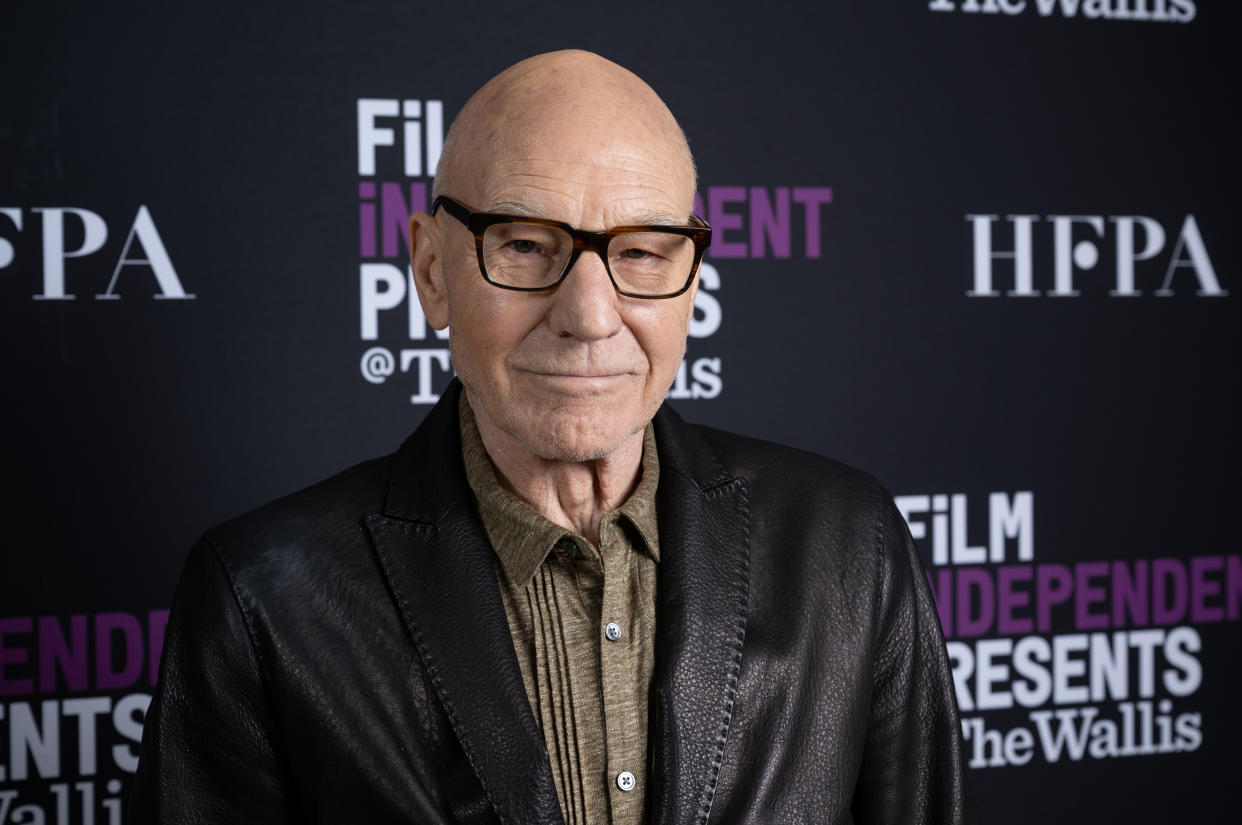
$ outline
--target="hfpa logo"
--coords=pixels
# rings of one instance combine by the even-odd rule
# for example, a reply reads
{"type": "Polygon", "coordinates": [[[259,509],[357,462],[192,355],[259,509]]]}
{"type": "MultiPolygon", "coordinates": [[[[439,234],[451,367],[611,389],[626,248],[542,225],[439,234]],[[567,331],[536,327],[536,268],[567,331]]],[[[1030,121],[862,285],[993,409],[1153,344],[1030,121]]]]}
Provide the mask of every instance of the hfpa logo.
{"type": "MultiPolygon", "coordinates": [[[[1180,284],[1192,275],[1198,285],[1193,294],[1200,297],[1224,297],[1229,291],[1222,289],[1194,215],[1188,213],[1175,231],[1175,240],[1165,258],[1166,240],[1173,235],[1158,220],[1145,216],[1048,215],[1042,223],[1038,215],[1024,214],[1001,216],[990,214],[965,215],[973,230],[973,284],[966,294],[971,297],[1033,297],[1043,295],[1055,297],[1076,297],[1082,294],[1075,284],[1075,273],[1093,270],[1103,258],[1112,257],[1111,297],[1136,297],[1145,294],[1140,287],[1141,263],[1154,260],[1146,269],[1156,276],[1163,262],[1163,277],[1151,294],[1162,297],[1173,296],[1175,278],[1180,284]],[[1037,233],[1040,248],[1051,246],[1051,289],[1037,290],[1036,253],[1037,233]],[[1002,292],[995,287],[994,265],[997,260],[1010,261],[1013,288],[1002,292]],[[1007,239],[996,239],[1003,232],[1007,239]]],[[[1146,281],[1155,285],[1154,277],[1146,281]]]]}
{"type": "MultiPolygon", "coordinates": [[[[109,237],[108,226],[103,217],[90,210],[74,207],[35,207],[27,211],[37,214],[41,230],[42,291],[32,297],[36,300],[74,300],[76,296],[66,291],[66,260],[94,255],[103,248],[109,237]],[[71,233],[74,243],[68,241],[71,233]]],[[[129,267],[142,267],[151,272],[157,288],[156,299],[188,300],[197,297],[185,291],[150,213],[145,205],[141,205],[129,228],[106,289],[94,296],[98,300],[119,300],[121,296],[117,288],[122,271],[129,267]]],[[[27,228],[26,213],[20,208],[0,207],[0,216],[4,216],[20,234],[27,228]]],[[[0,270],[8,266],[18,257],[11,240],[0,237],[0,270]]]]}

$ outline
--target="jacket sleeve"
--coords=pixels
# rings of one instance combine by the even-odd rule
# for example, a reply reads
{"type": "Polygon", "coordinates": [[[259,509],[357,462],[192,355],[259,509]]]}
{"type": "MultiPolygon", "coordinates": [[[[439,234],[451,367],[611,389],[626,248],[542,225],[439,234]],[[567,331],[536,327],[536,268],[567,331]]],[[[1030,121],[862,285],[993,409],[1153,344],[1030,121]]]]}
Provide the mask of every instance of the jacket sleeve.
{"type": "Polygon", "coordinates": [[[288,821],[283,780],[271,709],[264,689],[261,658],[253,642],[246,613],[222,562],[206,538],[193,548],[184,567],[171,610],[156,692],[146,719],[137,773],[130,803],[130,823],[264,823],[270,825],[288,821]]]}
{"type": "Polygon", "coordinates": [[[873,691],[863,762],[852,808],[857,822],[903,825],[976,822],[976,815],[966,790],[961,730],[952,675],[941,628],[924,572],[909,531],[887,492],[881,489],[882,508],[877,525],[879,564],[873,691]]]}

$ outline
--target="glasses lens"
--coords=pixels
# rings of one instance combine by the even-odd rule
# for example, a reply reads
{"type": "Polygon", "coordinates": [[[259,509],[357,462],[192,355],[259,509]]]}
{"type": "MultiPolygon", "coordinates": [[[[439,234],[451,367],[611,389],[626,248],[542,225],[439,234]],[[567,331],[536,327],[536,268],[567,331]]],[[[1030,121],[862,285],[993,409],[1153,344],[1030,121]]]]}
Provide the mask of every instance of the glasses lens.
{"type": "Polygon", "coordinates": [[[494,224],[486,229],[483,238],[483,259],[487,277],[495,283],[520,288],[537,288],[549,286],[558,279],[574,247],[571,237],[561,229],[534,224],[514,222],[494,224]]]}
{"type": "Polygon", "coordinates": [[[615,236],[610,242],[608,265],[617,284],[622,290],[641,295],[661,295],[680,291],[692,272],[695,248],[692,240],[682,235],[652,231],[627,233],[615,236]]]}

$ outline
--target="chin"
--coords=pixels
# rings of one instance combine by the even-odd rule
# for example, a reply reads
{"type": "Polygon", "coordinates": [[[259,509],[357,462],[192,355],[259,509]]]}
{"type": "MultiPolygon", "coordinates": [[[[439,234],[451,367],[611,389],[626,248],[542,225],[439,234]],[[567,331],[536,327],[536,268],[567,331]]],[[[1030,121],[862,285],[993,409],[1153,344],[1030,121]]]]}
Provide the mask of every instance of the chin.
{"type": "Polygon", "coordinates": [[[554,414],[542,419],[532,428],[515,428],[509,431],[519,439],[530,452],[546,460],[578,463],[601,460],[613,454],[632,436],[643,431],[647,422],[607,423],[599,421],[597,416],[554,414]]]}

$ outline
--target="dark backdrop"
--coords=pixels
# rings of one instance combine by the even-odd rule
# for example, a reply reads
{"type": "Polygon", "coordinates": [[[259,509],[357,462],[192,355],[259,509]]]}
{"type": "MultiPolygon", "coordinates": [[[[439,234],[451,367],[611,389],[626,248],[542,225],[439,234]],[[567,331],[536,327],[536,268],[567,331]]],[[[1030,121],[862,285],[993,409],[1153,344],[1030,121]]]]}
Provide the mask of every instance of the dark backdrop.
{"type": "Polygon", "coordinates": [[[135,6],[16,3],[0,26],[0,339],[4,354],[4,556],[0,576],[0,808],[14,821],[114,821],[120,814],[171,591],[187,546],[209,525],[396,446],[448,380],[443,342],[410,316],[400,222],[424,198],[441,129],[483,80],[538,51],[569,46],[596,50],[648,79],[682,121],[698,159],[702,212],[717,228],[685,364],[670,400],[688,418],[811,449],[875,471],[896,496],[920,542],[951,640],[976,795],[991,822],[1235,822],[1242,712],[1236,703],[1242,568],[1236,536],[1239,306],[1238,13],[1234,4],[1166,0],[934,0],[900,3],[574,5],[453,3],[135,6]]]}

